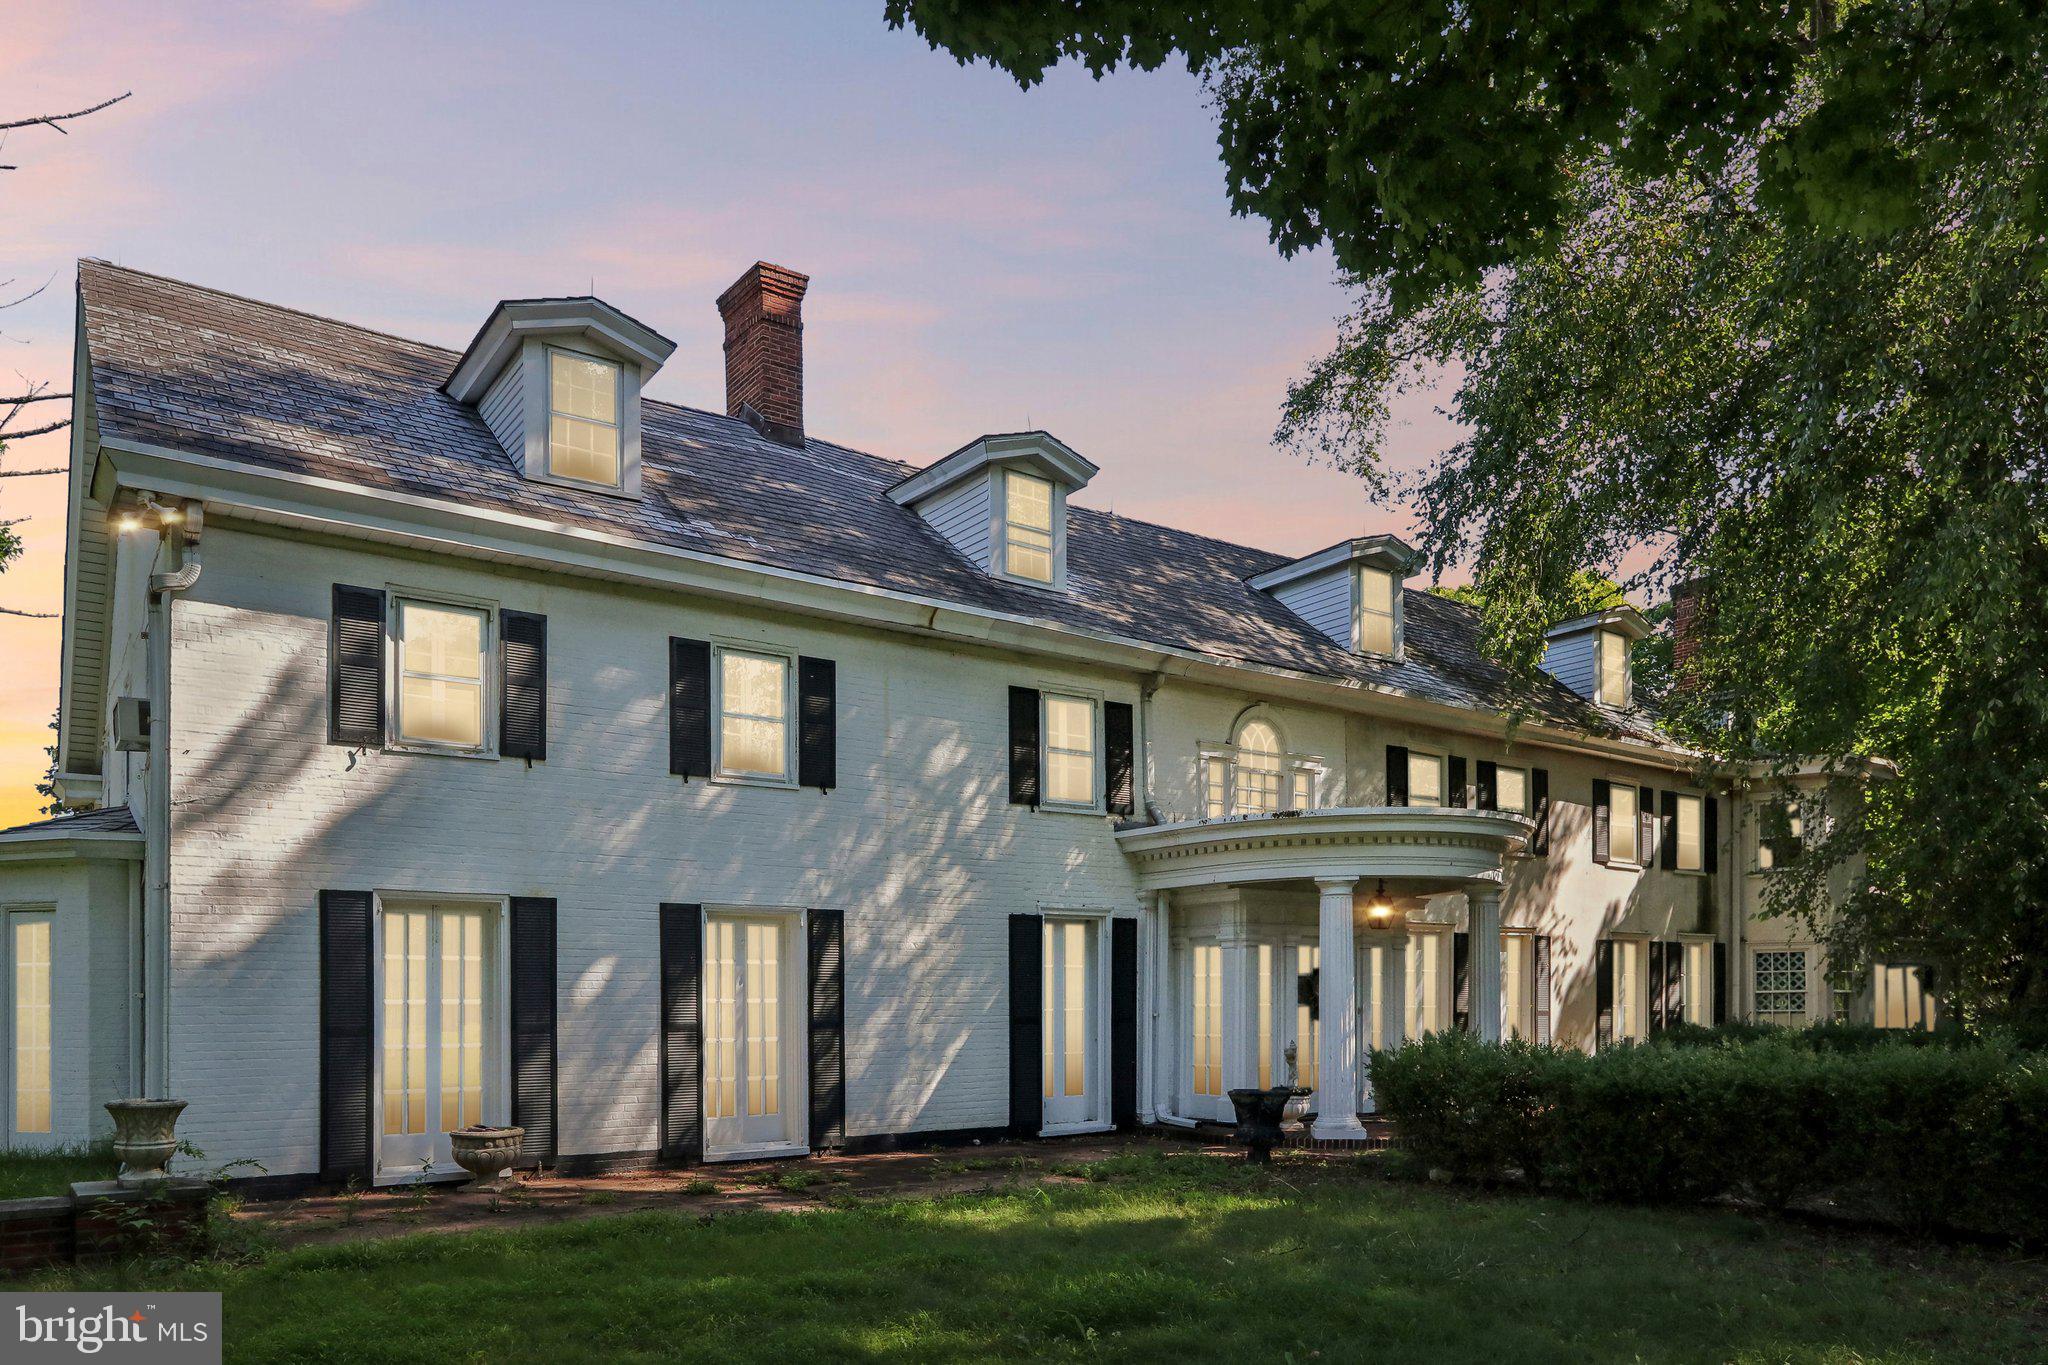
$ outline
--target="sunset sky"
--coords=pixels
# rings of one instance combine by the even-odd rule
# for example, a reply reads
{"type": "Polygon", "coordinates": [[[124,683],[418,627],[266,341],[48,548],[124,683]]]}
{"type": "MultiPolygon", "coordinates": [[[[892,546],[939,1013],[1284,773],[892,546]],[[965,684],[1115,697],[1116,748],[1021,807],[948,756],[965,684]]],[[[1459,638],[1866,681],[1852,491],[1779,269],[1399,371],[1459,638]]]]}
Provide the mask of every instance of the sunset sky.
{"type": "MultiPolygon", "coordinates": [[[[990,69],[965,69],[881,21],[882,0],[808,4],[388,4],[301,0],[185,5],[47,1],[12,7],[0,47],[0,119],[70,110],[129,89],[134,98],[59,135],[39,127],[6,135],[0,184],[0,275],[12,295],[49,287],[0,317],[0,386],[70,380],[74,259],[90,255],[460,348],[499,298],[593,290],[679,342],[651,395],[715,409],[723,398],[717,292],[757,257],[806,271],[806,420],[814,434],[908,461],[927,463],[983,431],[1043,426],[1103,467],[1082,501],[1286,552],[1306,552],[1350,534],[1410,528],[1403,510],[1371,505],[1356,480],[1274,449],[1270,437],[1286,383],[1327,347],[1345,300],[1326,255],[1280,260],[1260,223],[1231,218],[1201,88],[1185,74],[1120,75],[1100,84],[1069,70],[1027,94],[990,69]]],[[[56,696],[59,622],[0,616],[0,827],[30,818],[56,696]]],[[[0,479],[0,518],[28,517],[25,555],[0,578],[0,607],[56,612],[62,583],[63,479],[0,479]]],[[[1421,464],[1455,431],[1421,401],[1402,432],[1403,464],[1421,464]]],[[[11,446],[6,469],[62,463],[62,436],[11,446]]]]}

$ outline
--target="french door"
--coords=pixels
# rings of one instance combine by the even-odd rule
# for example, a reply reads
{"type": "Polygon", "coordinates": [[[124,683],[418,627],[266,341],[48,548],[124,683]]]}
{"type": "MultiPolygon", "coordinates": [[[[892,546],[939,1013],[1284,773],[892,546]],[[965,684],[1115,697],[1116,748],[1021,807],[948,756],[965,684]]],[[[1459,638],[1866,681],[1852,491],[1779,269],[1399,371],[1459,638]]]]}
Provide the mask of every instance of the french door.
{"type": "Polygon", "coordinates": [[[1179,1112],[1185,1117],[1224,1120],[1232,1116],[1224,1076],[1223,1047],[1224,1043],[1223,950],[1218,943],[1190,939],[1182,949],[1181,989],[1183,1037],[1187,1044],[1183,1054],[1179,1112]]]}
{"type": "Polygon", "coordinates": [[[420,1174],[453,1168],[447,1132],[481,1122],[503,1122],[500,1075],[503,1070],[497,1011],[497,906],[407,904],[385,906],[382,917],[381,1004],[381,1127],[377,1169],[384,1176],[420,1174]]]}
{"type": "Polygon", "coordinates": [[[1044,920],[1042,978],[1043,1127],[1048,1130],[1101,1123],[1103,1086],[1097,1063],[1098,1044],[1095,1002],[1098,994],[1099,954],[1096,925],[1091,920],[1048,918],[1044,920]]]}
{"type": "Polygon", "coordinates": [[[706,1149],[718,1155],[794,1145],[803,1131],[798,1059],[792,1050],[801,1034],[795,1012],[800,995],[793,915],[712,914],[706,918],[704,1114],[706,1149]]]}

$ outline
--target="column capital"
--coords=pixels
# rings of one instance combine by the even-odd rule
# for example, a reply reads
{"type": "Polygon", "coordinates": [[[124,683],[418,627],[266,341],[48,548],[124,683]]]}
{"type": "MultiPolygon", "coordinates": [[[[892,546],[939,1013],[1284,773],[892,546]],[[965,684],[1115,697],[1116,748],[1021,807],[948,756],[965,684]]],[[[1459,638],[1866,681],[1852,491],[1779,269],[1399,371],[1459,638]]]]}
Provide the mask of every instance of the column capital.
{"type": "Polygon", "coordinates": [[[1320,892],[1327,893],[1338,891],[1353,891],[1361,879],[1356,877],[1335,877],[1325,878],[1319,877],[1314,880],[1320,892]]]}

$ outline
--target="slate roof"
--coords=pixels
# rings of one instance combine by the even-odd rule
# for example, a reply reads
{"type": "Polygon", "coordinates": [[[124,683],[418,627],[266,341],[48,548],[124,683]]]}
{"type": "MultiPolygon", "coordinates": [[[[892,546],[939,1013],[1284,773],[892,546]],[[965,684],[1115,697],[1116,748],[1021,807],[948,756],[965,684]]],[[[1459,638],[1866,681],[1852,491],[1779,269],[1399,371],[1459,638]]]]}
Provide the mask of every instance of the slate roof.
{"type": "Polygon", "coordinates": [[[0,839],[21,839],[58,838],[79,834],[113,834],[140,835],[139,827],[128,806],[120,806],[62,815],[49,819],[0,830],[0,839]]]}
{"type": "MultiPolygon", "coordinates": [[[[643,406],[643,498],[634,501],[524,480],[475,411],[440,392],[460,353],[91,259],[80,262],[79,284],[101,439],[152,443],[267,468],[547,519],[674,547],[1187,649],[1221,662],[1248,662],[1382,685],[1436,701],[1503,711],[1512,701],[1507,673],[1480,654],[1477,615],[1460,605],[1411,588],[1406,595],[1406,658],[1399,662],[1356,655],[1339,647],[1243,579],[1292,558],[1079,506],[1070,507],[1066,595],[1005,583],[979,570],[913,512],[890,502],[885,491],[918,468],[813,438],[799,451],[764,438],[743,420],[650,399],[643,406]]],[[[1664,742],[1647,720],[1599,708],[1545,678],[1529,701],[1536,717],[1578,729],[1664,742]]]]}

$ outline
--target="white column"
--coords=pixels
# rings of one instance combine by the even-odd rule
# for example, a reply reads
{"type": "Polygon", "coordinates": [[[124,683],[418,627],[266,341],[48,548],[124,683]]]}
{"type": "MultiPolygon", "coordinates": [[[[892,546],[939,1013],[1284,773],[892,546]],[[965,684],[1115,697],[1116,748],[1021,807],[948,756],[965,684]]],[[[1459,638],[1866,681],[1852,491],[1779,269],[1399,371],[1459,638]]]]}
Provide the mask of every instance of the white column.
{"type": "Polygon", "coordinates": [[[1139,1122],[1150,1125],[1155,1122],[1156,1028],[1159,1011],[1159,983],[1156,965],[1156,920],[1158,912],[1156,893],[1143,893],[1141,897],[1137,936],[1139,997],[1138,1088],[1139,1122]]]}
{"type": "Polygon", "coordinates": [[[1152,1107],[1155,1117],[1174,1114],[1175,1100],[1178,1008],[1172,971],[1170,908],[1170,892],[1152,892],[1154,944],[1153,959],[1153,1034],[1152,1107]]]}
{"type": "Polygon", "coordinates": [[[1499,1042],[1502,1036],[1501,921],[1501,891],[1497,885],[1482,882],[1468,891],[1470,950],[1471,1019],[1473,1032],[1483,1041],[1499,1042]]]}
{"type": "Polygon", "coordinates": [[[1352,911],[1356,878],[1317,879],[1319,892],[1320,992],[1319,999],[1320,1041],[1317,1116],[1312,1135],[1318,1139],[1362,1137],[1364,1132],[1356,1114],[1358,1044],[1356,1034],[1355,950],[1352,911]]]}

